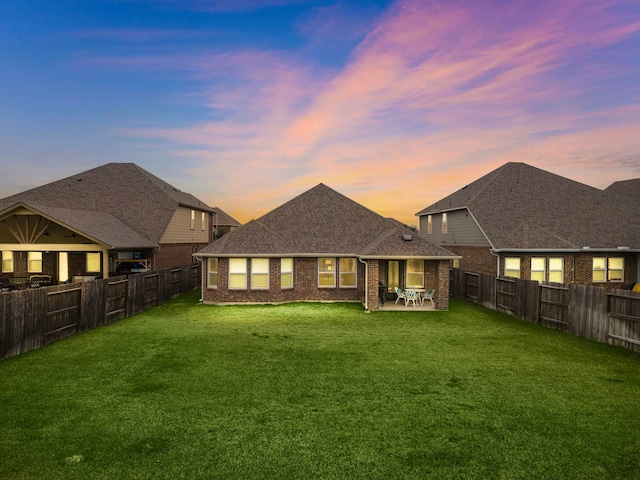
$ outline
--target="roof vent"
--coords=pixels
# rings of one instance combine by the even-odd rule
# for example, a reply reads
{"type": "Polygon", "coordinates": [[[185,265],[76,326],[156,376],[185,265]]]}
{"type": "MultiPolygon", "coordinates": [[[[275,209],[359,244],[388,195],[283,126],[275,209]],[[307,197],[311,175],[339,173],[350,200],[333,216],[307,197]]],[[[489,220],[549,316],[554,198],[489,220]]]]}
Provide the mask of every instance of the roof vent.
{"type": "Polygon", "coordinates": [[[413,237],[411,234],[403,234],[402,237],[403,240],[406,241],[412,241],[413,237]]]}

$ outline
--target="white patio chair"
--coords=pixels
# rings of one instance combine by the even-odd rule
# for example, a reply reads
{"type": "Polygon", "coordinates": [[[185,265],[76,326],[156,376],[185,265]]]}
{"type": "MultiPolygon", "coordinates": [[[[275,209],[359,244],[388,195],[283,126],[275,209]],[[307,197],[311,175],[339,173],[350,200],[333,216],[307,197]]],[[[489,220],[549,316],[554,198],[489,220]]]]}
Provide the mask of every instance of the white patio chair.
{"type": "Polygon", "coordinates": [[[423,305],[425,300],[429,300],[434,307],[435,307],[435,303],[434,302],[433,297],[435,290],[431,289],[426,292],[421,294],[420,299],[421,306],[423,305]]]}
{"type": "MultiPolygon", "coordinates": [[[[405,299],[405,295],[402,289],[398,288],[399,287],[394,287],[397,298],[395,302],[396,305],[400,299],[405,299]]],[[[405,303],[406,305],[406,300],[405,303]]]]}
{"type": "Polygon", "coordinates": [[[413,302],[413,306],[416,307],[416,301],[419,301],[418,295],[416,291],[410,290],[406,290],[405,293],[405,306],[408,306],[409,302],[413,302]]]}

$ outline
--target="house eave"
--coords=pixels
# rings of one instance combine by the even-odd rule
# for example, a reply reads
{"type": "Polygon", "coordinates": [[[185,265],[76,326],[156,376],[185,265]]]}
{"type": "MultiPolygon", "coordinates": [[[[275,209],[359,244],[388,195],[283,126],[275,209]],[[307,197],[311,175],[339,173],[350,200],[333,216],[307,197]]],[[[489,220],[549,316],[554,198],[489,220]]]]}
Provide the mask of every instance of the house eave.
{"type": "Polygon", "coordinates": [[[469,207],[466,205],[462,205],[464,206],[459,206],[446,208],[435,210],[417,212],[414,216],[420,217],[424,216],[429,215],[444,213],[461,210],[469,210],[469,207]]]}
{"type": "Polygon", "coordinates": [[[192,255],[197,258],[276,258],[315,258],[328,257],[359,258],[363,260],[401,260],[409,258],[423,260],[447,260],[462,259],[461,255],[444,255],[440,256],[434,255],[360,255],[353,253],[276,253],[263,253],[259,254],[245,253],[226,254],[208,253],[197,252],[192,255]]]}
{"type": "Polygon", "coordinates": [[[496,253],[590,253],[588,252],[597,253],[624,253],[628,252],[633,253],[639,253],[640,249],[636,248],[616,247],[584,247],[582,248],[559,249],[557,248],[505,248],[491,249],[491,252],[496,253]]]}
{"type": "Polygon", "coordinates": [[[425,260],[450,260],[461,259],[463,256],[455,255],[449,255],[437,256],[431,255],[427,256],[421,255],[366,255],[362,256],[357,256],[363,260],[404,260],[408,259],[425,260]]]}

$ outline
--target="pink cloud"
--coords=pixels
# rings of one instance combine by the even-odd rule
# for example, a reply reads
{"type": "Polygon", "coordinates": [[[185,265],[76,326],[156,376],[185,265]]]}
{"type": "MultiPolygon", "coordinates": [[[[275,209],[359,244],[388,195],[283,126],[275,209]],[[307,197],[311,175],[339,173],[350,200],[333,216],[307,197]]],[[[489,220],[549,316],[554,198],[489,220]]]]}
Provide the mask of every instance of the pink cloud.
{"type": "Polygon", "coordinates": [[[391,7],[353,52],[344,68],[336,72],[314,64],[302,56],[256,50],[181,58],[160,58],[161,65],[176,61],[200,79],[209,79],[212,86],[197,93],[214,112],[225,112],[222,118],[183,128],[127,129],[128,135],[166,139],[174,143],[176,156],[190,159],[193,178],[215,179],[214,198],[222,198],[237,211],[255,217],[318,182],[326,183],[379,212],[415,224],[414,213],[508,161],[523,161],[602,188],[615,180],[639,175],[639,161],[629,155],[639,151],[640,111],[637,103],[625,107],[605,104],[584,109],[595,83],[607,81],[611,74],[592,57],[598,49],[630,38],[640,32],[640,23],[615,14],[598,2],[521,2],[505,4],[478,2],[462,7],[446,3],[402,1],[391,7]],[[562,67],[573,62],[589,77],[568,74],[562,67]]]}

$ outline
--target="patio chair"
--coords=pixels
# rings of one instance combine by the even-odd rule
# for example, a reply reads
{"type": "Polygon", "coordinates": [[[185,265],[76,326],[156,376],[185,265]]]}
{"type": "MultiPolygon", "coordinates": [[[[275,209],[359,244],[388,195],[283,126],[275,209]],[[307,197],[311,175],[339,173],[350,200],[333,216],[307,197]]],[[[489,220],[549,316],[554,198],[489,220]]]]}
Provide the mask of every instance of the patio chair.
{"type": "Polygon", "coordinates": [[[414,307],[416,307],[416,301],[419,301],[418,294],[416,291],[412,290],[406,290],[404,294],[405,296],[405,306],[408,306],[409,302],[413,302],[414,307]]]}
{"type": "Polygon", "coordinates": [[[403,290],[397,287],[394,287],[395,292],[397,296],[397,298],[395,302],[396,305],[400,299],[405,299],[405,305],[406,303],[405,295],[403,291],[403,290]]]}
{"type": "Polygon", "coordinates": [[[423,305],[425,300],[429,300],[431,303],[433,307],[435,307],[435,303],[434,302],[433,297],[435,290],[433,289],[428,290],[428,291],[421,294],[420,299],[421,306],[423,305]]]}

